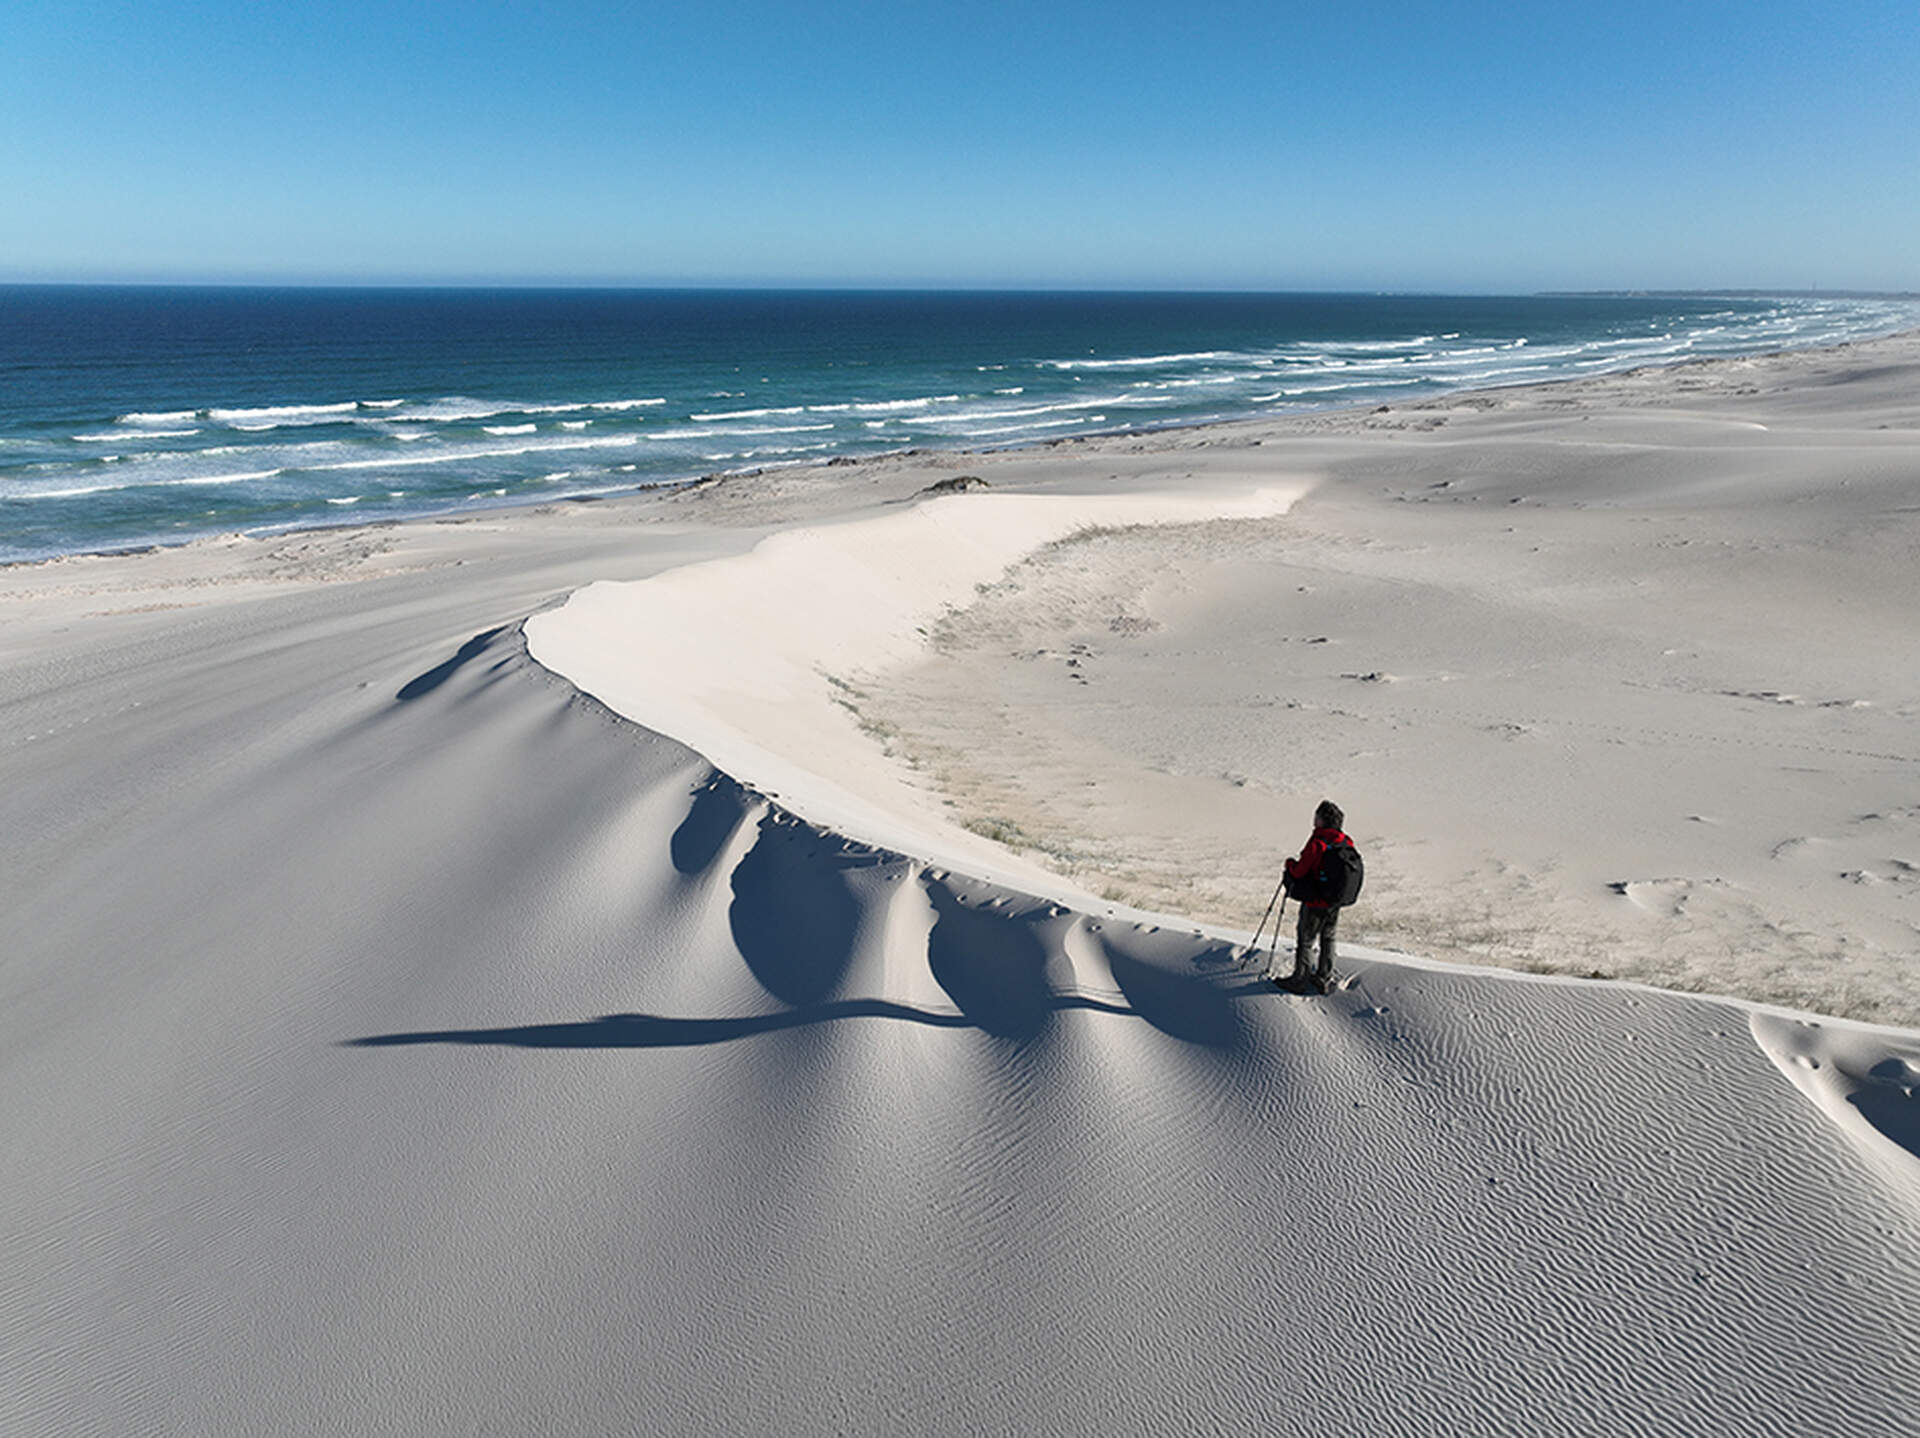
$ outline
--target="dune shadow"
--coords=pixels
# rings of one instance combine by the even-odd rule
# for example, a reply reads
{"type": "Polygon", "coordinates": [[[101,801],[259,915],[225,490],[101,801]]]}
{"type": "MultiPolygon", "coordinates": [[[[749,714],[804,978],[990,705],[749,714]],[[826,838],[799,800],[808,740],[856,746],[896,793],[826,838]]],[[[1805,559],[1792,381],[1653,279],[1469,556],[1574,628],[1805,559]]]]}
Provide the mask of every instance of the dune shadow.
{"type": "Polygon", "coordinates": [[[1110,937],[1104,932],[1097,936],[1115,981],[1135,1012],[1155,1028],[1184,1042],[1222,1049],[1237,1048],[1249,1040],[1248,1029],[1237,999],[1271,986],[1250,984],[1226,987],[1213,976],[1233,962],[1232,946],[1220,942],[1198,956],[1184,957],[1189,971],[1184,972],[1155,961],[1150,954],[1130,952],[1124,937],[1110,937]]]}
{"type": "Polygon", "coordinates": [[[861,909],[846,876],[857,863],[831,837],[807,825],[771,813],[761,820],[758,839],[730,876],[734,897],[728,913],[734,943],[758,982],[773,996],[798,1007],[827,1000],[842,981],[851,962],[861,909]]]}
{"type": "Polygon", "coordinates": [[[475,635],[464,643],[453,656],[409,681],[398,690],[395,697],[398,701],[405,702],[420,698],[438,688],[462,667],[485,652],[496,638],[504,632],[507,626],[498,626],[475,635]]]}
{"type": "Polygon", "coordinates": [[[734,779],[716,770],[696,794],[686,816],[675,830],[670,841],[670,855],[676,871],[692,877],[710,866],[749,810],[750,802],[746,790],[734,779]]]}
{"type": "Polygon", "coordinates": [[[1894,1070],[1901,1079],[1911,1074],[1898,1059],[1891,1059],[1877,1067],[1869,1076],[1876,1081],[1863,1084],[1846,1095],[1847,1100],[1872,1127],[1890,1141],[1920,1160],[1920,1099],[1912,1088],[1892,1077],[1884,1076],[1882,1070],[1894,1070]]]}
{"type": "Polygon", "coordinates": [[[1050,954],[1031,922],[1017,915],[968,906],[944,883],[929,882],[924,886],[937,916],[928,938],[928,961],[932,975],[957,1006],[984,1031],[1000,1037],[1027,1040],[1038,1035],[1061,1003],[1046,974],[1050,954]]]}

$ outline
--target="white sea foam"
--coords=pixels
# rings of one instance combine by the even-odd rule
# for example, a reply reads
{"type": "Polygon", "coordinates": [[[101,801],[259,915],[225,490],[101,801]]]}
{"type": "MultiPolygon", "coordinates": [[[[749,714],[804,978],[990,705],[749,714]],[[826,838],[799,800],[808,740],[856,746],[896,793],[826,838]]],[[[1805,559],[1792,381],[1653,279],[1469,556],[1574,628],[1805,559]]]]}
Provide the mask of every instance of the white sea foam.
{"type": "MultiPolygon", "coordinates": [[[[122,442],[130,437],[127,430],[111,432],[71,435],[73,442],[92,443],[122,442]]],[[[198,429],[141,429],[135,437],[143,439],[190,437],[201,433],[198,429]]]]}
{"type": "Polygon", "coordinates": [[[939,404],[958,403],[962,397],[957,394],[941,395],[892,400],[855,402],[852,407],[856,411],[864,413],[903,412],[939,404]]]}
{"type": "Polygon", "coordinates": [[[210,409],[206,413],[208,419],[238,428],[258,427],[267,428],[283,425],[293,426],[336,422],[357,412],[359,403],[350,401],[346,403],[273,406],[248,408],[210,409]]]}
{"type": "Polygon", "coordinates": [[[1412,338],[1380,341],[1356,341],[1342,342],[1337,348],[1350,351],[1366,353],[1408,349],[1421,349],[1435,342],[1438,336],[1426,335],[1412,338]]]}
{"type": "Polygon", "coordinates": [[[537,429],[537,425],[533,423],[487,426],[483,426],[484,433],[497,437],[501,437],[534,433],[537,429]]]}
{"type": "Polygon", "coordinates": [[[1093,414],[1018,425],[969,430],[970,437],[985,437],[1006,434],[1028,433],[1035,430],[1096,424],[1106,420],[1105,414],[1093,414]]]}
{"type": "Polygon", "coordinates": [[[525,412],[520,406],[456,396],[415,404],[384,416],[392,420],[412,422],[452,422],[490,418],[497,415],[521,413],[525,412]]]}
{"type": "Polygon", "coordinates": [[[1203,387],[1214,387],[1244,382],[1247,377],[1232,375],[1222,376],[1203,376],[1191,378],[1161,381],[1146,381],[1136,382],[1137,387],[1157,391],[1203,387]]]}
{"type": "Polygon", "coordinates": [[[131,478],[113,483],[74,486],[12,494],[8,498],[16,500],[32,500],[73,497],[106,492],[118,492],[154,488],[222,486],[249,481],[272,478],[285,472],[280,468],[266,470],[221,474],[147,479],[131,478]]]}
{"type": "Polygon", "coordinates": [[[836,428],[833,423],[790,426],[741,426],[733,427],[704,425],[696,427],[661,430],[642,436],[648,440],[667,442],[696,438],[705,440],[722,437],[747,437],[827,431],[836,428]]]}
{"type": "Polygon", "coordinates": [[[117,417],[116,423],[138,426],[160,425],[176,425],[203,417],[197,410],[178,410],[161,412],[131,412],[117,417]]]}
{"type": "Polygon", "coordinates": [[[591,424],[591,420],[569,420],[560,422],[560,426],[563,430],[574,431],[585,430],[591,424]]]}
{"type": "Polygon", "coordinates": [[[1224,359],[1238,358],[1233,351],[1205,351],[1201,352],[1156,355],[1109,359],[1089,359],[1049,360],[1041,362],[1047,367],[1060,370],[1146,368],[1224,359]]]}
{"type": "Polygon", "coordinates": [[[343,506],[357,504],[360,500],[361,496],[346,496],[342,497],[328,497],[326,502],[331,505],[343,506]]]}
{"type": "Polygon", "coordinates": [[[806,406],[773,407],[722,412],[692,414],[688,416],[690,420],[701,423],[798,414],[806,412],[806,406]]]}
{"type": "Polygon", "coordinates": [[[324,472],[438,465],[490,458],[516,457],[521,455],[598,448],[631,447],[639,443],[643,437],[637,434],[570,441],[557,441],[511,447],[464,448],[436,454],[395,456],[296,467],[302,472],[324,472]]]}
{"type": "Polygon", "coordinates": [[[405,421],[449,422],[472,421],[512,415],[575,414],[585,411],[619,412],[660,406],[668,403],[664,397],[648,397],[595,401],[531,402],[511,402],[450,395],[440,399],[415,404],[401,412],[383,417],[405,421]]]}
{"type": "Polygon", "coordinates": [[[944,412],[936,416],[916,417],[915,422],[941,427],[983,420],[1010,418],[1023,418],[1066,411],[1081,411],[1140,401],[1123,396],[1103,396],[1095,398],[1063,401],[1058,403],[1030,405],[979,410],[956,410],[944,412]]]}

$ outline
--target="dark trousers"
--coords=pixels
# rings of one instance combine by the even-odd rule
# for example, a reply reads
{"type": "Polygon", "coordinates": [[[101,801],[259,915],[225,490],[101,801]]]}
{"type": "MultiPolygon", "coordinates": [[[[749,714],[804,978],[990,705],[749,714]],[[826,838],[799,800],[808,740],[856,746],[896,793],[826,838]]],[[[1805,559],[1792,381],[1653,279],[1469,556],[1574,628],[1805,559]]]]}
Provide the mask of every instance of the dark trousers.
{"type": "Polygon", "coordinates": [[[1313,907],[1302,905],[1297,912],[1295,971],[1303,974],[1308,971],[1316,942],[1318,946],[1317,974],[1323,977],[1331,973],[1335,958],[1336,932],[1340,910],[1336,907],[1313,907]]]}

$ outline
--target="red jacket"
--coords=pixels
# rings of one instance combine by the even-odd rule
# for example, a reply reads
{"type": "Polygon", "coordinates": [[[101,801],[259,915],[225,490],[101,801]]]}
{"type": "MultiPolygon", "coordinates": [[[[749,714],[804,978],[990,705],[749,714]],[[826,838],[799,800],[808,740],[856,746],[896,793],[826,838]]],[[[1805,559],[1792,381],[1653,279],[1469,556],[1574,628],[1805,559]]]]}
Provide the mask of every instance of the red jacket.
{"type": "MultiPolygon", "coordinates": [[[[1329,847],[1352,842],[1341,831],[1328,827],[1316,827],[1297,858],[1286,861],[1284,872],[1287,877],[1298,879],[1311,878],[1317,871],[1322,857],[1329,847]]],[[[1321,909],[1329,907],[1328,901],[1302,900],[1302,907],[1321,909]]]]}

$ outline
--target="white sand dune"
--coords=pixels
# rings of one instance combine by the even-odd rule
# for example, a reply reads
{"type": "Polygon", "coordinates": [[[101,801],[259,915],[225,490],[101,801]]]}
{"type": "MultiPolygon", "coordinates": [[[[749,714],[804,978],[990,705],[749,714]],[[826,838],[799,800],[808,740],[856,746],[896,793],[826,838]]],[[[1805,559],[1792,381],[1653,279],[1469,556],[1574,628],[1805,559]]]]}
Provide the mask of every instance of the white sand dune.
{"type": "MultiPolygon", "coordinates": [[[[993,494],[900,507],[947,460],[919,458],[638,502],[35,567],[3,576],[0,1044],[8,1254],[0,1323],[0,1432],[1167,1432],[1908,1433],[1920,1397],[1920,1035],[1726,999],[1463,967],[1360,949],[1337,995],[1295,1000],[1237,970],[1239,933],[1088,900],[1046,855],[973,854],[932,783],[890,766],[827,679],[881,686],[901,631],[860,613],[971,604],[968,589],[1075,524],[1285,510],[1312,458],[1246,448],[1208,468],[1198,433],[1008,457],[994,484],[1063,500],[1023,529],[993,494]],[[599,684],[678,736],[621,717],[543,664],[592,663],[626,633],[599,684]],[[989,552],[935,571],[944,517],[970,513],[989,552]],[[765,607],[731,613],[711,601],[715,574],[765,607]],[[769,536],[807,511],[814,537],[769,536]]],[[[1680,381],[1623,380],[1615,406],[1680,381]]]]}

